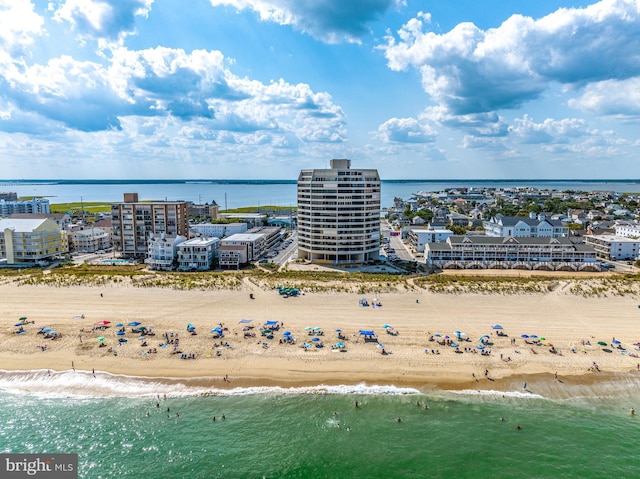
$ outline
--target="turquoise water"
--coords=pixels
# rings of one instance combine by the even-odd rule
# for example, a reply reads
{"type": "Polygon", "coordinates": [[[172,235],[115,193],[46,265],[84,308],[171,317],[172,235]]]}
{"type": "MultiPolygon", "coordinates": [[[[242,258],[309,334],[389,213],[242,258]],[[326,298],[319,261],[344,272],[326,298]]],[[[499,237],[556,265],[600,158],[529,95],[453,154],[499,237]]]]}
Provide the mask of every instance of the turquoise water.
{"type": "Polygon", "coordinates": [[[640,456],[636,440],[640,427],[640,417],[630,417],[628,404],[637,397],[637,383],[615,398],[552,400],[536,396],[511,393],[458,394],[442,392],[427,395],[408,389],[355,387],[213,391],[221,395],[189,397],[189,393],[202,394],[195,387],[146,382],[98,374],[97,378],[82,376],[86,393],[103,395],[109,387],[131,397],[82,398],[79,387],[61,376],[52,379],[41,376],[9,380],[7,374],[0,379],[0,452],[78,453],[81,478],[151,477],[156,478],[361,478],[481,477],[502,478],[634,478],[640,476],[640,456]],[[41,381],[44,393],[18,392],[17,382],[31,387],[41,381]],[[155,399],[158,389],[170,393],[168,398],[155,399]],[[68,392],[58,387],[69,382],[68,392]]]}

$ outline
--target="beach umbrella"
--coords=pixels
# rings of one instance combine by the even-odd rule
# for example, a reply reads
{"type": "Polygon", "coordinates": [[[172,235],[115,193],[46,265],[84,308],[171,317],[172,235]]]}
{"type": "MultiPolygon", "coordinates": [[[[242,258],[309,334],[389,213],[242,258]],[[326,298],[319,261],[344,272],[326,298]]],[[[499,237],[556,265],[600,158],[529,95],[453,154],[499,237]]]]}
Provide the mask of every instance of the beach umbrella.
{"type": "Polygon", "coordinates": [[[118,327],[122,327],[124,326],[123,323],[118,323],[114,326],[118,327]]]}
{"type": "Polygon", "coordinates": [[[493,330],[494,329],[497,330],[501,330],[504,328],[499,324],[495,324],[491,326],[493,330]]]}
{"type": "Polygon", "coordinates": [[[459,331],[455,331],[455,334],[458,339],[464,339],[468,337],[467,333],[459,331]]]}
{"type": "Polygon", "coordinates": [[[539,337],[536,335],[530,335],[529,338],[532,338],[535,339],[539,337]]]}
{"type": "Polygon", "coordinates": [[[526,334],[522,334],[521,337],[522,338],[528,338],[530,337],[526,334]]]}
{"type": "Polygon", "coordinates": [[[22,321],[23,321],[23,322],[27,320],[27,317],[21,317],[17,320],[22,321]]]}
{"type": "Polygon", "coordinates": [[[312,338],[312,341],[314,342],[318,342],[321,340],[319,339],[321,338],[316,337],[312,338]]]}
{"type": "Polygon", "coordinates": [[[380,343],[378,343],[377,346],[378,348],[383,349],[384,349],[384,345],[380,343]]]}
{"type": "Polygon", "coordinates": [[[103,320],[95,323],[94,324],[94,325],[99,326],[105,326],[111,323],[110,321],[103,320]]]}
{"type": "Polygon", "coordinates": [[[336,329],[335,332],[340,333],[343,331],[340,329],[336,329]]]}
{"type": "Polygon", "coordinates": [[[22,323],[17,323],[13,326],[20,327],[24,326],[24,324],[22,323]]]}
{"type": "Polygon", "coordinates": [[[283,336],[291,336],[292,333],[289,331],[285,331],[283,334],[283,336]]]}
{"type": "Polygon", "coordinates": [[[336,347],[340,348],[344,348],[345,346],[343,342],[337,342],[336,345],[336,347]]]}
{"type": "Polygon", "coordinates": [[[598,341],[597,344],[603,346],[607,346],[607,343],[603,341],[598,341]]]}
{"type": "Polygon", "coordinates": [[[321,327],[314,327],[313,330],[316,331],[320,331],[321,329],[321,327]]]}
{"type": "Polygon", "coordinates": [[[620,341],[616,339],[615,338],[612,342],[612,344],[621,344],[621,341],[620,341]]]}
{"type": "Polygon", "coordinates": [[[120,331],[116,333],[118,336],[122,336],[126,334],[124,331],[120,331]]]}
{"type": "Polygon", "coordinates": [[[102,336],[101,336],[97,338],[97,341],[100,342],[104,342],[106,338],[102,336]]]}
{"type": "Polygon", "coordinates": [[[381,326],[385,329],[390,329],[391,327],[390,325],[386,324],[385,324],[381,326]]]}
{"type": "Polygon", "coordinates": [[[450,342],[450,347],[457,348],[459,345],[456,343],[452,342],[451,344],[450,342]]]}
{"type": "Polygon", "coordinates": [[[312,330],[314,328],[309,327],[305,327],[305,330],[308,331],[312,330]]]}
{"type": "Polygon", "coordinates": [[[140,322],[134,321],[135,322],[131,322],[127,325],[133,327],[137,326],[141,324],[140,322]]]}
{"type": "Polygon", "coordinates": [[[41,332],[48,333],[46,332],[51,332],[52,330],[51,328],[47,327],[41,329],[41,332]]]}
{"type": "Polygon", "coordinates": [[[539,339],[540,341],[544,341],[547,339],[543,337],[540,337],[539,339]]]}
{"type": "Polygon", "coordinates": [[[484,345],[480,344],[475,347],[478,349],[483,350],[485,348],[484,345]]]}
{"type": "Polygon", "coordinates": [[[434,336],[437,337],[441,337],[441,334],[437,333],[435,333],[434,336]]]}

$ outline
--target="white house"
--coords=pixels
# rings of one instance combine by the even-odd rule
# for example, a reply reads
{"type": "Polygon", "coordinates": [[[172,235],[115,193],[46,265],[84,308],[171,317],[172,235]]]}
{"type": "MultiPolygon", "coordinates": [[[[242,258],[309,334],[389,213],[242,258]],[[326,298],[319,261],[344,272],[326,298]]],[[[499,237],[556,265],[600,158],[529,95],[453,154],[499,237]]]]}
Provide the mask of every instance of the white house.
{"type": "Polygon", "coordinates": [[[185,237],[178,235],[164,235],[166,234],[155,235],[151,232],[147,244],[147,253],[145,262],[150,270],[159,270],[168,271],[172,270],[177,259],[177,246],[186,241],[185,237]]]}

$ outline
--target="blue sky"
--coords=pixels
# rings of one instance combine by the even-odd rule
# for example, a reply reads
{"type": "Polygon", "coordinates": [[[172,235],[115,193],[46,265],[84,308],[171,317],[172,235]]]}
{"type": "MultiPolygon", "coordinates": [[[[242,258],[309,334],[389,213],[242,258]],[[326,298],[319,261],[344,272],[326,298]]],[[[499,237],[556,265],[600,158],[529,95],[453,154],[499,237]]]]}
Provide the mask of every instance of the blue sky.
{"type": "Polygon", "coordinates": [[[331,158],[351,158],[353,167],[377,168],[384,179],[411,178],[640,178],[640,0],[563,1],[539,0],[431,0],[0,0],[0,178],[296,178],[300,168],[324,168],[331,158]]]}

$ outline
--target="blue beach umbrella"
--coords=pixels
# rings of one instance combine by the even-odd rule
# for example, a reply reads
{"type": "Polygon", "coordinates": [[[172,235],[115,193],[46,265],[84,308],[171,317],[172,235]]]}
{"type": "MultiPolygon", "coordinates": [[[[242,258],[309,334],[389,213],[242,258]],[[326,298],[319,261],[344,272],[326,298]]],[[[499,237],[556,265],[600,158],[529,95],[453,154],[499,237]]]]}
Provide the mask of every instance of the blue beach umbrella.
{"type": "Polygon", "coordinates": [[[142,323],[135,321],[130,323],[127,325],[133,327],[140,325],[142,323]]]}
{"type": "Polygon", "coordinates": [[[45,333],[52,331],[52,329],[48,327],[46,327],[41,330],[41,331],[45,333]]]}
{"type": "Polygon", "coordinates": [[[491,326],[493,328],[491,329],[500,330],[504,328],[499,324],[495,324],[491,326]]]}
{"type": "Polygon", "coordinates": [[[120,331],[116,333],[118,336],[122,336],[126,334],[124,331],[120,331]]]}
{"type": "Polygon", "coordinates": [[[621,344],[621,341],[620,341],[616,339],[615,338],[612,342],[612,344],[621,344]]]}
{"type": "Polygon", "coordinates": [[[522,338],[528,338],[530,337],[526,334],[522,334],[521,337],[522,338]]]}
{"type": "Polygon", "coordinates": [[[343,342],[337,342],[336,345],[336,347],[340,348],[344,348],[345,346],[343,342]]]}
{"type": "Polygon", "coordinates": [[[283,336],[291,336],[292,333],[289,331],[285,331],[283,334],[283,336]]]}
{"type": "Polygon", "coordinates": [[[314,342],[319,342],[320,340],[320,338],[316,337],[315,337],[311,340],[314,342]]]}
{"type": "Polygon", "coordinates": [[[335,329],[335,332],[340,333],[343,331],[340,329],[335,329]]]}
{"type": "Polygon", "coordinates": [[[20,327],[25,325],[22,323],[17,323],[13,326],[20,327]]]}
{"type": "Polygon", "coordinates": [[[122,327],[124,326],[123,323],[118,323],[114,326],[118,327],[122,327]]]}
{"type": "Polygon", "coordinates": [[[486,349],[485,348],[485,346],[481,344],[480,344],[475,347],[480,350],[486,349]]]}

